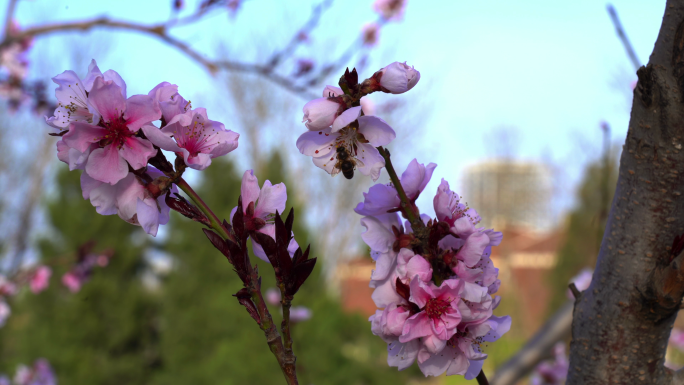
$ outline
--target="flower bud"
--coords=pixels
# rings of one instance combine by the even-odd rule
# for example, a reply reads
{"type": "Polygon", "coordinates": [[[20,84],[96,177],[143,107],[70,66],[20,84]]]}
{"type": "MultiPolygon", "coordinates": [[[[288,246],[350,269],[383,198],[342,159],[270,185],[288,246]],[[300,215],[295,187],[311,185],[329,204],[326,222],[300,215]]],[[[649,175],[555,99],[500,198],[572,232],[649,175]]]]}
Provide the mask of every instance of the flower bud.
{"type": "Polygon", "coordinates": [[[329,98],[318,98],[307,103],[303,108],[304,116],[302,122],[306,122],[305,124],[308,129],[314,131],[324,129],[332,125],[333,122],[340,112],[341,104],[336,101],[329,98]]]}
{"type": "Polygon", "coordinates": [[[420,75],[419,71],[415,70],[413,66],[409,67],[406,63],[394,62],[379,71],[380,75],[379,83],[384,92],[388,92],[394,94],[400,94],[409,90],[415,86],[420,79],[420,75]]]}

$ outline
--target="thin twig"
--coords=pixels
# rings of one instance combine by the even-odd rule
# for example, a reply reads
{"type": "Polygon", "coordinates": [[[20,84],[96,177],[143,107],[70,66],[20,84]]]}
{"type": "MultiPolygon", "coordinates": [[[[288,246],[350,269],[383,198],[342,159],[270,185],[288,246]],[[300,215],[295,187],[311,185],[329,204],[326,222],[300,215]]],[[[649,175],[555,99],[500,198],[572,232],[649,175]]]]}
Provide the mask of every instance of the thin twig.
{"type": "Polygon", "coordinates": [[[309,34],[317,25],[324,11],[332,5],[333,0],[324,0],[314,7],[311,16],[304,25],[291,39],[289,43],[281,50],[273,54],[270,59],[266,61],[273,68],[294,52],[296,47],[302,42],[302,34],[309,34]]]}
{"type": "Polygon", "coordinates": [[[618,36],[621,40],[626,51],[636,71],[641,67],[641,63],[638,58],[632,46],[620,21],[616,11],[612,4],[607,4],[607,10],[616,29],[618,36]]]}
{"type": "Polygon", "coordinates": [[[477,375],[476,379],[479,385],[489,385],[489,383],[485,374],[483,370],[482,369],[478,375],[477,375]]]}
{"type": "Polygon", "coordinates": [[[414,231],[424,226],[424,225],[420,218],[420,214],[417,207],[415,205],[407,196],[398,176],[391,162],[389,151],[381,146],[377,148],[380,154],[385,159],[385,167],[396,190],[400,199],[402,212],[410,222],[414,231]]]}
{"type": "Polygon", "coordinates": [[[6,14],[5,27],[5,37],[9,36],[10,34],[11,29],[15,11],[18,0],[9,0],[6,14]]]}

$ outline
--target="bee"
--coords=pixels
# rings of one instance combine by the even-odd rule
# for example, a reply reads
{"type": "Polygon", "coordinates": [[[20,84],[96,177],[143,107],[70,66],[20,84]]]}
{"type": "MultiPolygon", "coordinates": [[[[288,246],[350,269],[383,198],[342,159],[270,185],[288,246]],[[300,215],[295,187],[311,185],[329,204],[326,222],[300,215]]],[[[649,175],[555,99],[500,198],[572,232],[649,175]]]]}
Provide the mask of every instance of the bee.
{"type": "Polygon", "coordinates": [[[354,174],[354,169],[357,167],[362,167],[364,166],[363,162],[351,156],[349,149],[343,145],[338,147],[337,148],[337,162],[334,167],[331,173],[332,177],[336,175],[341,171],[346,179],[352,179],[354,174]]]}

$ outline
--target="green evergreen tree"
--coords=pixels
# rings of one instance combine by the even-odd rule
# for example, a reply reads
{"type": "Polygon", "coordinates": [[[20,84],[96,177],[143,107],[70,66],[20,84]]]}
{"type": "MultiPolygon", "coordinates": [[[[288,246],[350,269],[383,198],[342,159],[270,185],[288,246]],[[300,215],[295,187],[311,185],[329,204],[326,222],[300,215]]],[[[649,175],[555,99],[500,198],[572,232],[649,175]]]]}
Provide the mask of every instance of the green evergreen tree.
{"type": "Polygon", "coordinates": [[[18,363],[30,364],[39,357],[47,358],[53,366],[61,384],[148,384],[153,373],[160,368],[157,320],[158,302],[142,284],[140,274],[144,264],[142,255],[148,239],[140,227],[131,226],[116,216],[101,216],[81,195],[78,172],[69,172],[62,167],[57,177],[58,195],[48,201],[46,206],[48,219],[54,230],[50,237],[39,242],[42,262],[54,265],[50,289],[37,295],[27,292],[21,293],[12,299],[13,313],[5,327],[0,330],[0,373],[13,373],[18,363]],[[62,275],[71,267],[79,246],[91,240],[97,241],[94,251],[114,248],[114,255],[107,267],[96,268],[90,280],[75,294],[70,293],[60,282],[62,275]]]}
{"type": "Polygon", "coordinates": [[[604,231],[609,207],[612,200],[617,180],[617,174],[616,161],[608,154],[604,154],[604,159],[594,162],[587,167],[583,180],[577,192],[577,204],[574,210],[567,216],[565,239],[558,253],[558,262],[551,275],[549,283],[553,292],[551,304],[548,311],[553,312],[566,300],[566,294],[570,279],[584,268],[594,268],[604,231]]]}
{"type": "MultiPolygon", "coordinates": [[[[163,284],[164,322],[161,344],[162,355],[165,368],[156,379],[155,384],[278,384],[284,381],[278,365],[267,346],[262,332],[233,296],[241,287],[241,283],[228,262],[204,237],[198,224],[174,215],[172,219],[166,251],[174,257],[176,268],[163,284]]],[[[405,383],[412,376],[422,376],[414,370],[399,372],[387,366],[385,344],[370,332],[370,324],[360,316],[344,314],[339,303],[327,296],[320,264],[295,297],[293,306],[308,306],[313,312],[313,319],[293,325],[294,350],[297,356],[298,374],[302,384],[332,385],[391,384],[405,383]]],[[[216,161],[203,174],[204,179],[197,191],[220,217],[228,218],[231,210],[237,203],[242,175],[227,161],[216,161]]],[[[267,179],[274,183],[286,182],[281,158],[276,152],[267,163],[264,170],[255,170],[261,185],[267,179]]],[[[305,229],[304,208],[296,207],[294,232],[298,243],[303,247],[313,241],[305,229]]],[[[259,260],[259,270],[263,278],[263,289],[275,286],[272,268],[259,260]]],[[[293,188],[288,188],[288,205],[297,202],[293,188]]],[[[278,308],[270,307],[271,313],[279,326],[280,316],[278,308]]],[[[312,246],[312,256],[322,258],[321,251],[312,246]]]]}

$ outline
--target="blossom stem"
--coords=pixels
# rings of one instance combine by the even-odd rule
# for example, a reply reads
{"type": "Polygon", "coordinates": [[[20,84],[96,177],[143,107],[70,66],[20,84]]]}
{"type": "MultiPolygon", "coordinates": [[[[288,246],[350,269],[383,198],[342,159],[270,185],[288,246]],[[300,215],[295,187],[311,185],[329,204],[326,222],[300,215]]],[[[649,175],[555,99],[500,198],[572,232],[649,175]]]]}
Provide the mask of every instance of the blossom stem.
{"type": "MultiPolygon", "coordinates": [[[[266,305],[262,295],[259,277],[255,269],[250,268],[251,282],[248,288],[259,315],[260,323],[260,327],[264,333],[269,347],[279,364],[288,385],[298,385],[296,373],[296,358],[291,349],[291,341],[290,339],[289,349],[283,345],[283,341],[280,336],[266,305]]],[[[289,305],[286,312],[283,305],[283,315],[287,314],[288,324],[289,326],[289,305]]],[[[282,322],[285,323],[285,317],[282,322]]],[[[287,336],[289,337],[289,328],[287,336]]]]}
{"type": "Polygon", "coordinates": [[[290,329],[290,316],[291,300],[285,296],[284,285],[281,291],[281,295],[282,299],[281,302],[283,315],[283,319],[281,325],[281,330],[283,334],[283,340],[285,351],[292,354],[292,341],[290,329]]]}
{"type": "MultiPolygon", "coordinates": [[[[289,330],[289,318],[290,300],[287,300],[287,306],[283,305],[283,312],[284,316],[282,329],[285,336],[285,344],[280,336],[266,305],[261,292],[260,278],[256,270],[248,265],[249,273],[251,276],[250,282],[247,287],[251,295],[251,298],[257,310],[259,318],[259,325],[265,335],[269,348],[278,362],[288,385],[298,385],[295,366],[296,358],[292,351],[292,343],[289,330]]],[[[176,180],[176,185],[189,196],[192,200],[209,219],[212,229],[216,230],[222,238],[236,242],[233,236],[222,224],[218,217],[184,179],[181,177],[176,180]]]]}
{"type": "Polygon", "coordinates": [[[486,377],[483,370],[482,369],[478,375],[477,375],[476,379],[479,385],[489,385],[488,379],[486,377]]]}
{"type": "Polygon", "coordinates": [[[417,207],[407,196],[396,172],[391,162],[389,151],[381,146],[377,147],[377,149],[385,161],[385,167],[398,194],[401,202],[401,210],[404,215],[409,221],[414,230],[424,227],[424,225],[420,218],[420,213],[417,207]]]}
{"type": "Polygon", "coordinates": [[[218,218],[209,207],[182,177],[176,180],[176,185],[191,198],[191,199],[209,219],[212,229],[216,230],[223,238],[235,242],[235,240],[231,234],[225,229],[218,218]]]}

